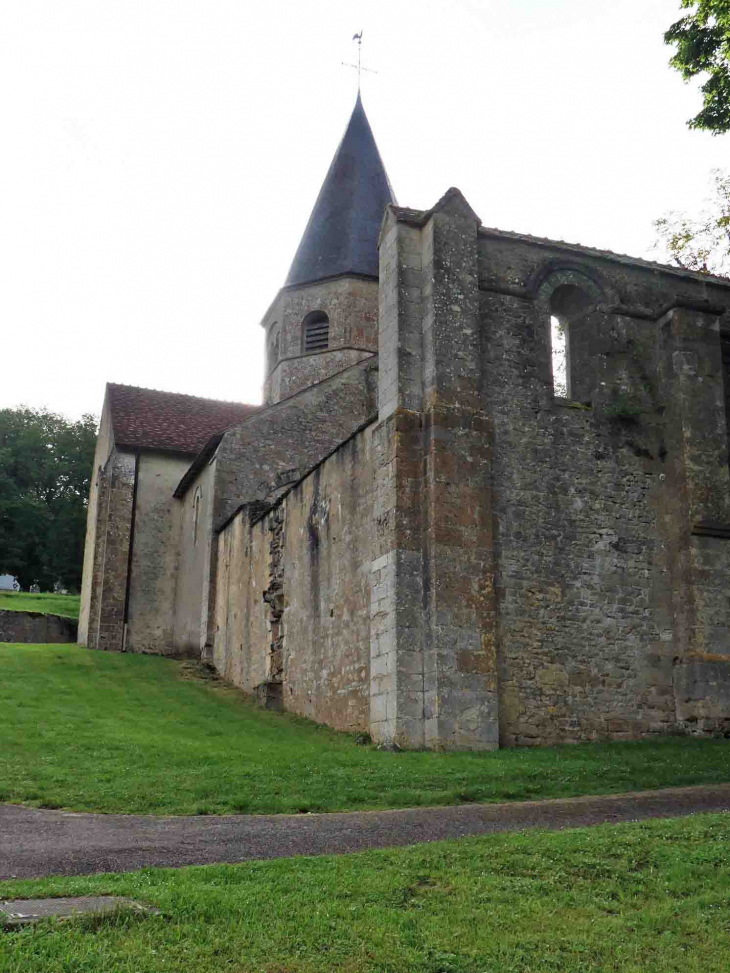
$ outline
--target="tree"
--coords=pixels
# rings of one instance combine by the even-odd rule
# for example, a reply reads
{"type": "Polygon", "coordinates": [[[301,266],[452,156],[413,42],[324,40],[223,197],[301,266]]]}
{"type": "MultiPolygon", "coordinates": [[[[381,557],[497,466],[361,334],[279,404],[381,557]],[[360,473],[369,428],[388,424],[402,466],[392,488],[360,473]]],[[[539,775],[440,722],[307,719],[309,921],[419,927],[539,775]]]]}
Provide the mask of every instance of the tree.
{"type": "Polygon", "coordinates": [[[730,276],[730,174],[716,169],[712,173],[713,197],[705,202],[708,208],[694,218],[680,212],[670,212],[653,223],[660,239],[655,243],[655,249],[665,249],[678,266],[685,269],[724,276],[730,276]]]}
{"type": "Polygon", "coordinates": [[[84,415],[80,421],[71,422],[49,410],[0,409],[0,572],[15,575],[24,590],[36,583],[44,590],[50,590],[57,582],[77,591],[81,582],[86,513],[96,438],[96,419],[90,415],[84,415]]]}
{"type": "Polygon", "coordinates": [[[701,89],[703,96],[704,108],[688,122],[689,127],[706,130],[718,135],[730,131],[730,0],[681,0],[681,7],[692,12],[672,25],[664,35],[665,42],[677,48],[669,63],[680,72],[685,82],[699,75],[710,75],[701,89]]]}

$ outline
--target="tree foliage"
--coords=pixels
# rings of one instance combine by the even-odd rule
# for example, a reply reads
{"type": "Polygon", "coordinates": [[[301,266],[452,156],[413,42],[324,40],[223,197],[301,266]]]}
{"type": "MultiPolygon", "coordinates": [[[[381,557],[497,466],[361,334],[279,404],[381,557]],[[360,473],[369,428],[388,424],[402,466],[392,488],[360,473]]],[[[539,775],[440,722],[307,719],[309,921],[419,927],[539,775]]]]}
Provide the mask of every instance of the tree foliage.
{"type": "Polygon", "coordinates": [[[24,590],[36,583],[43,590],[50,590],[57,582],[75,591],[80,587],[86,522],[86,513],[96,438],[96,419],[88,414],[75,423],[49,410],[0,409],[0,572],[15,575],[24,590]]]}
{"type": "Polygon", "coordinates": [[[666,250],[672,260],[679,266],[685,269],[724,276],[730,276],[730,173],[714,170],[712,174],[713,196],[706,201],[706,208],[696,218],[673,210],[653,223],[660,237],[654,247],[666,250]]]}
{"type": "Polygon", "coordinates": [[[718,135],[730,131],[730,0],[681,0],[681,7],[690,11],[666,31],[664,38],[666,43],[675,46],[676,50],[670,61],[686,81],[700,75],[710,75],[702,86],[704,108],[688,122],[690,128],[704,129],[718,135]]]}

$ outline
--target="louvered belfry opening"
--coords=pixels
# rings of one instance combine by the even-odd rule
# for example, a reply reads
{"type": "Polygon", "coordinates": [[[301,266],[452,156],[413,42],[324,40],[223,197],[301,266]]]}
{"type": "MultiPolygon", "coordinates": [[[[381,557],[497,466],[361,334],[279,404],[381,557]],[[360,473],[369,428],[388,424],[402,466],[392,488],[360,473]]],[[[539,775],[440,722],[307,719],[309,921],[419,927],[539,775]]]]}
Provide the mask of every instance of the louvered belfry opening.
{"type": "Polygon", "coordinates": [[[326,350],[328,348],[329,338],[329,319],[326,313],[319,311],[315,311],[308,314],[305,318],[303,323],[304,337],[304,353],[326,350]]]}

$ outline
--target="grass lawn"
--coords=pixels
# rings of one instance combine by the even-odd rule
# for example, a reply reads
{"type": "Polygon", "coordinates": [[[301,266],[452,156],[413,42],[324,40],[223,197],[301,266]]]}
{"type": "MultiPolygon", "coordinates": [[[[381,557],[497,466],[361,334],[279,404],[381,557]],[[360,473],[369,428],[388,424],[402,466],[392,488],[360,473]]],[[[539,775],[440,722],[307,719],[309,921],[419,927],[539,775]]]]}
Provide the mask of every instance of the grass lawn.
{"type": "Polygon", "coordinates": [[[55,614],[77,619],[79,615],[80,601],[80,595],[44,594],[36,594],[21,592],[0,591],[0,610],[8,609],[22,611],[31,611],[55,614]]]}
{"type": "Polygon", "coordinates": [[[464,973],[726,973],[729,967],[730,889],[730,815],[712,815],[552,833],[524,832],[337,857],[283,859],[279,861],[25,882],[0,882],[0,898],[46,895],[123,894],[161,908],[162,916],[141,917],[128,912],[106,918],[52,922],[0,936],[0,973],[214,973],[464,973]]]}
{"type": "Polygon", "coordinates": [[[618,743],[474,753],[387,752],[355,744],[354,738],[293,716],[262,711],[232,687],[183,676],[187,670],[177,662],[155,657],[98,652],[65,645],[36,646],[0,644],[0,710],[3,726],[0,753],[0,802],[93,811],[167,814],[268,813],[346,810],[547,798],[728,781],[730,777],[730,742],[674,737],[643,743],[618,743]]]}

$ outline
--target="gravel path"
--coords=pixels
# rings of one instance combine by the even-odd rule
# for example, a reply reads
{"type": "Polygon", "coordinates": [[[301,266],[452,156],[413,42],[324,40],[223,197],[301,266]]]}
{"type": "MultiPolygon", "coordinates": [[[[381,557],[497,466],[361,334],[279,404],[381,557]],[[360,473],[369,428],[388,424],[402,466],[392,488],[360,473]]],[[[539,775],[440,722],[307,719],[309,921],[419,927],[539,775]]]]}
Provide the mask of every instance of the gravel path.
{"type": "Polygon", "coordinates": [[[703,811],[730,811],[730,784],[613,795],[517,803],[473,805],[388,811],[301,815],[156,817],[129,815],[74,813],[10,805],[0,807],[0,879],[131,871],[148,866],[173,867],[305,855],[336,854],[492,833],[536,828],[549,830],[686,815],[703,811]]]}

